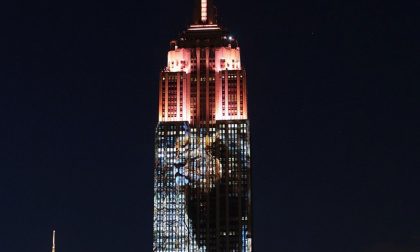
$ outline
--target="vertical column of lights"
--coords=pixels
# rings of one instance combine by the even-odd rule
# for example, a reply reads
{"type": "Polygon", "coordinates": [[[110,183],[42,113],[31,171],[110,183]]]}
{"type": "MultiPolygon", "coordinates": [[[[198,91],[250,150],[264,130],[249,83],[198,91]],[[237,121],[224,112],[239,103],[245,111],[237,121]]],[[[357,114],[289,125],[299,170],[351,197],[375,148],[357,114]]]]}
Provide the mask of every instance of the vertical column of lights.
{"type": "Polygon", "coordinates": [[[201,0],[201,18],[202,22],[207,22],[207,0],[201,0]]]}
{"type": "MultiPolygon", "coordinates": [[[[246,137],[248,133],[247,124],[242,122],[240,125],[240,131],[237,133],[241,135],[242,140],[240,143],[240,151],[241,159],[243,159],[239,168],[239,186],[241,191],[244,192],[246,203],[248,200],[248,178],[247,174],[249,165],[249,160],[245,157],[249,156],[248,147],[249,139],[246,137]],[[244,139],[242,139],[245,138],[245,142],[244,139]]],[[[247,241],[248,231],[247,220],[249,215],[248,210],[248,205],[242,205],[241,211],[244,213],[240,223],[241,227],[241,233],[242,251],[244,252],[249,251],[248,240],[247,241]]]]}

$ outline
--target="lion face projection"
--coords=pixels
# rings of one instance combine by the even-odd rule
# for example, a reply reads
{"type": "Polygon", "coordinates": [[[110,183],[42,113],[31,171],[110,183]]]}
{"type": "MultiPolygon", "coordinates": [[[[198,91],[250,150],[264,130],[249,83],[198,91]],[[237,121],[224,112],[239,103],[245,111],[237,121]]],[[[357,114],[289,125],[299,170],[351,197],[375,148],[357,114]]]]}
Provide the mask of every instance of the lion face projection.
{"type": "Polygon", "coordinates": [[[188,130],[186,135],[182,137],[177,137],[175,145],[175,161],[173,166],[175,170],[176,184],[178,186],[189,186],[194,184],[197,187],[202,188],[207,192],[214,187],[214,183],[208,183],[208,181],[216,181],[220,180],[222,172],[220,157],[215,150],[216,145],[221,142],[220,138],[220,134],[217,133],[212,135],[195,136],[191,136],[191,134],[188,130]]]}
{"type": "MultiPolygon", "coordinates": [[[[216,236],[220,242],[227,242],[231,234],[243,234],[240,239],[246,239],[247,227],[240,225],[229,225],[230,219],[239,216],[243,219],[247,214],[247,205],[248,199],[241,196],[247,188],[247,182],[242,179],[249,177],[241,175],[249,170],[249,144],[246,132],[247,124],[242,124],[231,126],[227,123],[210,128],[197,129],[189,127],[188,123],[181,123],[176,126],[166,126],[162,124],[158,139],[157,160],[155,175],[158,179],[155,185],[156,191],[160,198],[155,198],[155,218],[162,218],[163,225],[155,227],[158,232],[162,232],[161,236],[170,238],[175,233],[178,238],[175,244],[169,244],[171,251],[208,251],[206,247],[213,247],[217,244],[208,244],[209,236],[216,236]],[[202,216],[209,216],[209,218],[202,218],[202,216]],[[168,216],[174,218],[168,220],[168,216]],[[208,221],[214,219],[219,221],[208,221]]],[[[241,242],[232,239],[231,244],[241,242]]]]}

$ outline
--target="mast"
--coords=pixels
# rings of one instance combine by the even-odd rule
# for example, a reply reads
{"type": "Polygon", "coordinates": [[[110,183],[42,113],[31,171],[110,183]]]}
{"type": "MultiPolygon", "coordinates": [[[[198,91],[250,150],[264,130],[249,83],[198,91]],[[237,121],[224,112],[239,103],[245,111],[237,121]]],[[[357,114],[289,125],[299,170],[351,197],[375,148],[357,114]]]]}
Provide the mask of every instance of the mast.
{"type": "Polygon", "coordinates": [[[216,9],[214,5],[213,4],[213,0],[195,0],[195,6],[193,18],[193,24],[196,25],[213,25],[217,24],[216,15],[216,9]]]}
{"type": "Polygon", "coordinates": [[[52,245],[52,252],[55,252],[55,230],[53,230],[52,245]]]}

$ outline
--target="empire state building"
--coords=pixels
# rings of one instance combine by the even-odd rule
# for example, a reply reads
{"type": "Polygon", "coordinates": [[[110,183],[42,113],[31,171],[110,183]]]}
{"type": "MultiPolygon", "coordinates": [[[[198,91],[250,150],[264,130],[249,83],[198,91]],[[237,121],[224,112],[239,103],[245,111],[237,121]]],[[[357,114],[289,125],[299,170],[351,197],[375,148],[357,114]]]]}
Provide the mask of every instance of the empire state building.
{"type": "Polygon", "coordinates": [[[154,198],[153,251],[163,252],[206,251],[252,251],[252,220],[250,138],[247,103],[247,90],[246,73],[242,66],[240,48],[237,40],[218,24],[216,12],[212,0],[196,0],[193,22],[177,39],[170,42],[167,65],[161,73],[159,83],[159,111],[155,139],[154,198]]]}

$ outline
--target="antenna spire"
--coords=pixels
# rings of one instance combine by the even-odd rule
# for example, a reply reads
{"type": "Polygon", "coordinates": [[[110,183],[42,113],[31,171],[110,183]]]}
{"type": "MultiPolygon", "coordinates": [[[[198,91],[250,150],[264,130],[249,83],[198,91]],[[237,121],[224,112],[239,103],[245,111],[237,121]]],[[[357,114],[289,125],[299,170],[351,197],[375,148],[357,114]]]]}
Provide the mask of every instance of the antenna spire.
{"type": "Polygon", "coordinates": [[[55,252],[55,230],[53,230],[52,245],[52,252],[55,252]]]}
{"type": "Polygon", "coordinates": [[[201,20],[204,24],[205,23],[207,22],[208,14],[208,1],[206,0],[201,0],[201,20]]]}
{"type": "Polygon", "coordinates": [[[195,0],[194,23],[193,21],[194,26],[195,25],[213,25],[217,24],[216,15],[215,11],[216,12],[215,8],[213,4],[213,0],[195,0]]]}

